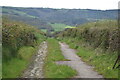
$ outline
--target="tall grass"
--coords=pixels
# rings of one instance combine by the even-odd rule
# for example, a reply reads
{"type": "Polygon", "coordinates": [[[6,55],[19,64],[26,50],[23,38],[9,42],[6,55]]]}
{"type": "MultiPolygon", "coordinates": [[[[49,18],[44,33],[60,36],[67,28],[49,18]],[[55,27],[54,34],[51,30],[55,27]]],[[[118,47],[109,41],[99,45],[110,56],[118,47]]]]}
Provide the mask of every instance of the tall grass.
{"type": "Polygon", "coordinates": [[[112,69],[113,66],[116,58],[117,56],[117,54],[111,53],[113,54],[105,53],[99,53],[99,51],[97,55],[95,51],[92,51],[83,47],[80,47],[78,48],[79,52],[77,54],[85,61],[90,64],[94,66],[96,71],[100,72],[98,73],[101,74],[106,78],[118,78],[118,69],[112,69]]]}
{"type": "Polygon", "coordinates": [[[117,54],[115,53],[109,52],[111,53],[102,51],[102,49],[98,48],[99,49],[95,49],[88,45],[78,39],[72,38],[64,38],[64,39],[63,41],[69,44],[71,48],[77,49],[77,55],[82,58],[83,61],[88,62],[86,63],[93,66],[95,71],[96,71],[100,74],[101,74],[106,78],[118,78],[118,69],[112,69],[113,66],[117,56],[117,54]]]}

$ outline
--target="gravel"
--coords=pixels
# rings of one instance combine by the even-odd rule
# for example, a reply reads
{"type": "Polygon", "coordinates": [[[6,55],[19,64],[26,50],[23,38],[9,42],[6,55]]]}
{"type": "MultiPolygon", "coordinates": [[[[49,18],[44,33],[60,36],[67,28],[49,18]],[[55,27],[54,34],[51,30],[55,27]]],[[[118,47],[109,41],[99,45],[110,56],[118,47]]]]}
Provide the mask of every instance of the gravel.
{"type": "Polygon", "coordinates": [[[103,76],[99,74],[95,71],[94,71],[92,66],[87,65],[86,63],[82,61],[80,57],[79,58],[77,54],[76,56],[76,51],[74,49],[70,49],[68,45],[64,43],[59,43],[61,47],[62,53],[66,59],[69,59],[71,61],[58,61],[55,63],[62,65],[67,65],[71,67],[78,72],[77,76],[73,77],[76,78],[103,78],[103,76]]]}
{"type": "Polygon", "coordinates": [[[23,73],[22,78],[44,78],[43,73],[44,60],[46,56],[47,50],[47,41],[46,43],[45,41],[41,43],[39,47],[39,49],[36,55],[34,55],[32,61],[31,59],[31,63],[28,68],[29,69],[26,69],[23,73]]]}

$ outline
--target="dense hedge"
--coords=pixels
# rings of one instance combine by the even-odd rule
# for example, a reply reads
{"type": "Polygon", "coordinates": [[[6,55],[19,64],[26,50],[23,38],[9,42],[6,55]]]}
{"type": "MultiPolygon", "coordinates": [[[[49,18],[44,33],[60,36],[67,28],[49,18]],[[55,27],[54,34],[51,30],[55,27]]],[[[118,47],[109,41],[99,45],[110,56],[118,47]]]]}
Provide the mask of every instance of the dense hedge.
{"type": "Polygon", "coordinates": [[[3,59],[7,60],[8,58],[8,61],[11,57],[16,56],[17,56],[17,52],[20,47],[25,46],[33,46],[34,48],[37,38],[35,34],[37,33],[42,34],[43,34],[43,33],[34,28],[30,26],[19,22],[15,22],[5,19],[3,19],[2,26],[2,37],[3,53],[3,59]]]}
{"type": "Polygon", "coordinates": [[[89,45],[93,46],[95,48],[100,47],[104,49],[104,50],[117,51],[118,49],[118,44],[119,46],[118,40],[119,42],[119,34],[118,30],[119,32],[117,25],[117,21],[112,21],[106,20],[108,21],[101,21],[90,23],[86,23],[88,24],[81,25],[76,28],[70,29],[65,30],[65,31],[60,33],[60,34],[57,35],[60,37],[70,37],[77,38],[86,42],[90,44],[89,45]]]}

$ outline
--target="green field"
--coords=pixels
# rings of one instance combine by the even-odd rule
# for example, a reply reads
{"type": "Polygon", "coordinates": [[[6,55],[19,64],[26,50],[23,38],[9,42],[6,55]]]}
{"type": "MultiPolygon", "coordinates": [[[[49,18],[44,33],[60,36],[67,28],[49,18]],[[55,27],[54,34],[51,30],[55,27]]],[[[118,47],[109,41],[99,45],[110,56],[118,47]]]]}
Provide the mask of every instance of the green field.
{"type": "Polygon", "coordinates": [[[41,29],[42,32],[46,33],[47,31],[47,29],[41,29]]]}
{"type": "Polygon", "coordinates": [[[62,31],[66,28],[73,28],[73,27],[65,24],[57,23],[53,23],[55,24],[50,24],[53,28],[55,31],[62,31]]]}

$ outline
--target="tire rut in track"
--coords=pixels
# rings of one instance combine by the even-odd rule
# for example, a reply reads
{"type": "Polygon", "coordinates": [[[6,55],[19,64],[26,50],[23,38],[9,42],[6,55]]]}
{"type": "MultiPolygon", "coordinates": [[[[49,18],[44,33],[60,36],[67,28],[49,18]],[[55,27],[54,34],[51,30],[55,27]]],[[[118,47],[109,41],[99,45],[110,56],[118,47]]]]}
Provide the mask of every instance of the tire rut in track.
{"type": "Polygon", "coordinates": [[[31,61],[31,63],[28,68],[29,69],[26,69],[23,73],[22,78],[44,78],[43,73],[44,60],[46,56],[47,50],[47,41],[46,43],[45,41],[41,43],[39,47],[39,49],[37,53],[37,54],[34,55],[31,61]]]}
{"type": "Polygon", "coordinates": [[[88,65],[84,62],[82,61],[80,57],[79,58],[77,54],[76,56],[76,51],[74,49],[70,49],[68,45],[64,43],[60,43],[59,41],[59,43],[61,47],[62,53],[66,59],[71,60],[69,61],[57,61],[56,64],[65,65],[67,65],[71,67],[78,72],[77,76],[74,77],[77,78],[103,78],[103,76],[98,74],[97,72],[93,70],[93,67],[88,65]]]}

